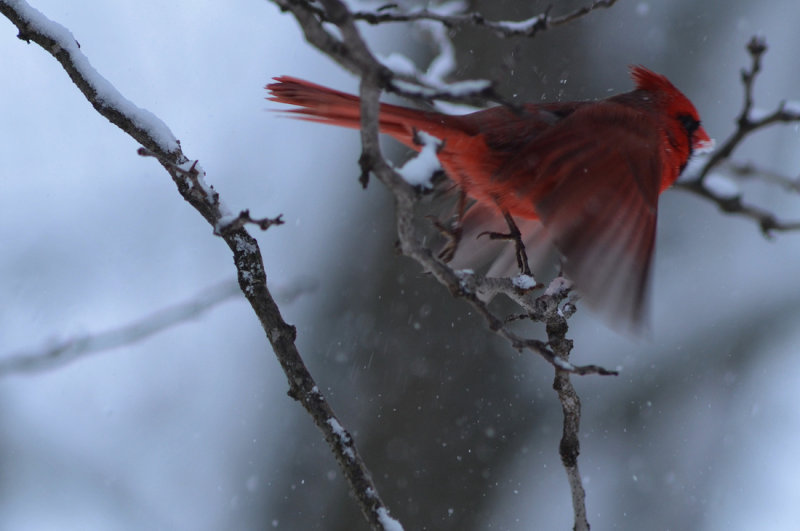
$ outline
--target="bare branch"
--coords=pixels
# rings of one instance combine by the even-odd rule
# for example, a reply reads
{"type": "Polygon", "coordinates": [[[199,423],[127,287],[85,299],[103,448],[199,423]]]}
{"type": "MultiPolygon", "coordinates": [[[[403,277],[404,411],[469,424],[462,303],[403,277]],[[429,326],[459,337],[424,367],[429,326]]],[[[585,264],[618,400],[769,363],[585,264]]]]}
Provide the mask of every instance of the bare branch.
{"type": "Polygon", "coordinates": [[[784,221],[779,219],[769,210],[745,203],[740,194],[732,196],[724,195],[708,187],[704,181],[692,180],[677,183],[676,188],[688,191],[707,199],[716,204],[723,212],[748,218],[756,222],[765,237],[771,238],[774,232],[786,232],[800,230],[800,221],[784,221]]]}
{"type": "MultiPolygon", "coordinates": [[[[443,13],[434,9],[425,9],[403,12],[398,9],[396,5],[391,5],[389,9],[381,9],[377,11],[359,11],[352,14],[354,19],[362,21],[375,25],[386,23],[411,22],[425,20],[438,22],[449,28],[461,28],[469,26],[481,27],[491,30],[501,37],[533,37],[540,32],[569,23],[598,9],[611,7],[618,0],[596,0],[591,5],[580,8],[559,17],[553,17],[549,15],[550,8],[545,12],[522,21],[494,21],[488,20],[482,15],[476,12],[465,14],[453,14],[443,13]]],[[[324,10],[318,10],[318,16],[325,17],[324,10]]]]}
{"type": "Polygon", "coordinates": [[[227,281],[211,287],[187,301],[158,311],[137,321],[103,332],[92,334],[86,334],[55,342],[42,347],[4,355],[0,359],[0,376],[21,373],[38,372],[55,368],[96,353],[134,344],[184,322],[199,318],[204,313],[241,293],[236,282],[227,281]]]}
{"type": "MultiPolygon", "coordinates": [[[[234,281],[225,281],[204,290],[188,300],[157,311],[148,316],[110,330],[97,333],[85,334],[61,340],[47,342],[45,345],[8,354],[0,355],[0,377],[24,373],[41,372],[54,369],[97,353],[109,351],[120,347],[132,345],[182,323],[200,318],[203,314],[228,300],[241,295],[238,283],[234,281]]],[[[278,286],[276,290],[276,298],[283,303],[291,303],[300,296],[317,289],[317,280],[310,278],[299,278],[289,284],[278,286]]]]}
{"type": "Polygon", "coordinates": [[[707,178],[711,171],[717,168],[734,167],[734,173],[743,173],[727,161],[746,137],[776,123],[800,122],[800,109],[795,106],[789,108],[785,102],[780,103],[773,112],[756,114],[754,110],[753,90],[756,78],[761,69],[761,60],[768,47],[763,38],[753,36],[747,45],[747,50],[751,59],[750,68],[742,70],[741,77],[744,89],[743,106],[736,120],[737,126],[735,130],[708,158],[694,177],[687,180],[676,183],[676,188],[691,192],[713,202],[725,213],[741,216],[754,220],[765,237],[771,237],[773,232],[800,230],[800,221],[782,221],[769,210],[745,203],[740,194],[730,195],[720,193],[708,186],[707,178]]]}
{"type": "Polygon", "coordinates": [[[742,82],[744,86],[744,99],[742,109],[736,121],[738,127],[732,134],[708,159],[699,173],[697,179],[701,180],[724,159],[728,158],[746,137],[756,131],[778,122],[791,122],[800,121],[800,112],[795,109],[787,109],[785,103],[781,103],[775,111],[753,118],[753,89],[756,78],[761,69],[761,59],[767,48],[766,42],[763,38],[752,37],[747,46],[751,59],[751,65],[749,69],[743,69],[741,73],[742,82]]]}
{"type": "MultiPolygon", "coordinates": [[[[92,68],[69,31],[62,26],[51,21],[21,0],[0,0],[0,12],[16,25],[21,39],[34,42],[56,58],[82,93],[97,111],[132,137],[157,158],[175,182],[180,193],[216,230],[227,211],[221,206],[217,192],[204,181],[205,173],[196,161],[192,162],[182,153],[180,146],[164,123],[150,113],[137,107],[127,100],[92,68]]],[[[277,304],[268,290],[263,262],[258,243],[242,226],[231,228],[220,235],[232,251],[238,275],[239,286],[256,314],[288,379],[290,396],[301,402],[325,437],[342,469],[364,515],[374,529],[385,529],[396,522],[390,518],[367,469],[350,436],[338,420],[307,369],[295,343],[296,329],[284,321],[277,304]]],[[[326,38],[333,38],[323,30],[326,38]]]]}
{"type": "Polygon", "coordinates": [[[589,531],[589,525],[586,512],[585,499],[585,494],[578,466],[578,458],[580,451],[579,431],[580,427],[581,405],[580,399],[570,380],[569,372],[558,370],[554,380],[553,389],[557,391],[562,408],[563,418],[562,437],[559,444],[559,452],[567,477],[570,488],[575,519],[574,530],[589,531]]]}
{"type": "Polygon", "coordinates": [[[776,185],[790,192],[796,193],[800,193],[800,176],[792,177],[778,173],[757,165],[751,162],[739,162],[728,160],[724,160],[719,165],[723,171],[729,173],[738,179],[746,180],[748,179],[757,180],[776,185]]]}
{"type": "Polygon", "coordinates": [[[265,218],[255,219],[250,216],[249,210],[245,209],[236,216],[230,216],[221,220],[215,230],[215,235],[220,235],[241,229],[248,224],[252,224],[258,226],[263,232],[274,225],[280,225],[284,224],[281,214],[273,218],[265,218]]]}
{"type": "MultiPolygon", "coordinates": [[[[578,467],[578,457],[580,453],[580,441],[579,437],[581,413],[581,404],[580,399],[570,379],[570,371],[557,368],[552,388],[557,392],[562,408],[563,419],[562,436],[559,445],[559,452],[567,477],[572,499],[575,530],[588,531],[589,525],[586,512],[585,493],[578,467]]],[[[566,338],[567,327],[566,318],[556,311],[551,311],[546,326],[548,341],[557,357],[567,361],[573,346],[572,341],[566,338]]]]}

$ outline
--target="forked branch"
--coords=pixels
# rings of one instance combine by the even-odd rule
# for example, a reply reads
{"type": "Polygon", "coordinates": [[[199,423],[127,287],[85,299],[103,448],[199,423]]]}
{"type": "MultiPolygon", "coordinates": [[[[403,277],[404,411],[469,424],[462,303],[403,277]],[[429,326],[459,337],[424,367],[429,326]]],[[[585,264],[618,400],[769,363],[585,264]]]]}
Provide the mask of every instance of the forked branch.
{"type": "Polygon", "coordinates": [[[741,78],[743,85],[743,101],[742,108],[736,120],[736,129],[707,159],[695,176],[676,184],[676,187],[693,193],[716,204],[723,212],[752,219],[758,226],[765,237],[771,237],[774,232],[783,232],[800,230],[800,220],[790,221],[780,219],[768,209],[756,206],[745,202],[740,192],[736,191],[719,190],[709,183],[709,177],[713,171],[728,172],[735,176],[745,175],[752,179],[759,179],[769,183],[778,184],[791,191],[797,191],[797,187],[786,178],[776,178],[774,173],[763,171],[756,171],[756,167],[751,164],[744,165],[731,162],[731,157],[744,140],[753,134],[777,123],[785,123],[800,122],[800,105],[782,102],[772,112],[757,112],[754,108],[754,85],[761,68],[762,57],[767,51],[766,41],[759,37],[752,37],[746,46],[751,60],[749,68],[741,70],[741,78]]]}

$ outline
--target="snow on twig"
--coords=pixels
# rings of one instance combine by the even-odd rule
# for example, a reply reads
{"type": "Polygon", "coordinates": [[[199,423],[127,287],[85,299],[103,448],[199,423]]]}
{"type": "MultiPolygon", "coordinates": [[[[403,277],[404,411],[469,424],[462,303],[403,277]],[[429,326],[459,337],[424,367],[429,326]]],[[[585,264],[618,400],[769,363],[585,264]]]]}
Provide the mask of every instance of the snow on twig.
{"type": "Polygon", "coordinates": [[[425,189],[432,189],[433,185],[432,180],[435,175],[443,171],[439,160],[437,154],[442,145],[441,140],[423,131],[417,131],[416,138],[422,147],[418,154],[406,162],[401,168],[397,169],[398,174],[407,182],[413,186],[419,186],[425,189]]]}

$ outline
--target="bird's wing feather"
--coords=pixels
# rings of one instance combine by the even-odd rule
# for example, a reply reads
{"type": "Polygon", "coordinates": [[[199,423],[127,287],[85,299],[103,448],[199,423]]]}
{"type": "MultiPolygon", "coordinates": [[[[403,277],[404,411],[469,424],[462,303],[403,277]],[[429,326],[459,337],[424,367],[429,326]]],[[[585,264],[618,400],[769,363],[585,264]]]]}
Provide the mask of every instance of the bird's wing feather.
{"type": "Polygon", "coordinates": [[[494,179],[507,182],[518,197],[499,199],[503,201],[531,200],[551,242],[564,257],[564,270],[590,305],[615,320],[626,324],[636,332],[646,325],[647,300],[649,295],[649,275],[654,246],[658,198],[663,159],[659,124],[650,123],[650,117],[629,109],[605,108],[601,103],[578,111],[535,138],[503,166],[494,179]]]}

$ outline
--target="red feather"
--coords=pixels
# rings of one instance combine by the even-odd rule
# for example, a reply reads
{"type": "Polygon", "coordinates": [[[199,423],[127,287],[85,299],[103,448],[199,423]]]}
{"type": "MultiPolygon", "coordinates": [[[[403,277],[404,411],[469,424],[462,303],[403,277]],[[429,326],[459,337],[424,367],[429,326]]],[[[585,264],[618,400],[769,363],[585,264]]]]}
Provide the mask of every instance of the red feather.
{"type": "MultiPolygon", "coordinates": [[[[447,176],[482,207],[477,230],[488,223],[486,212],[494,213],[494,221],[507,212],[517,219],[529,244],[535,240],[553,245],[563,257],[564,270],[590,305],[627,326],[638,330],[646,320],[650,268],[654,249],[658,198],[661,192],[675,182],[695,149],[710,147],[711,142],[692,103],[664,77],[640,66],[631,67],[636,90],[599,101],[529,104],[518,114],[504,107],[495,107],[459,117],[382,103],[379,118],[380,130],[416,150],[413,133],[420,129],[444,141],[438,156],[447,176]]],[[[300,107],[289,111],[301,119],[352,128],[360,128],[359,97],[283,75],[266,87],[271,93],[270,100],[300,107]]]]}

